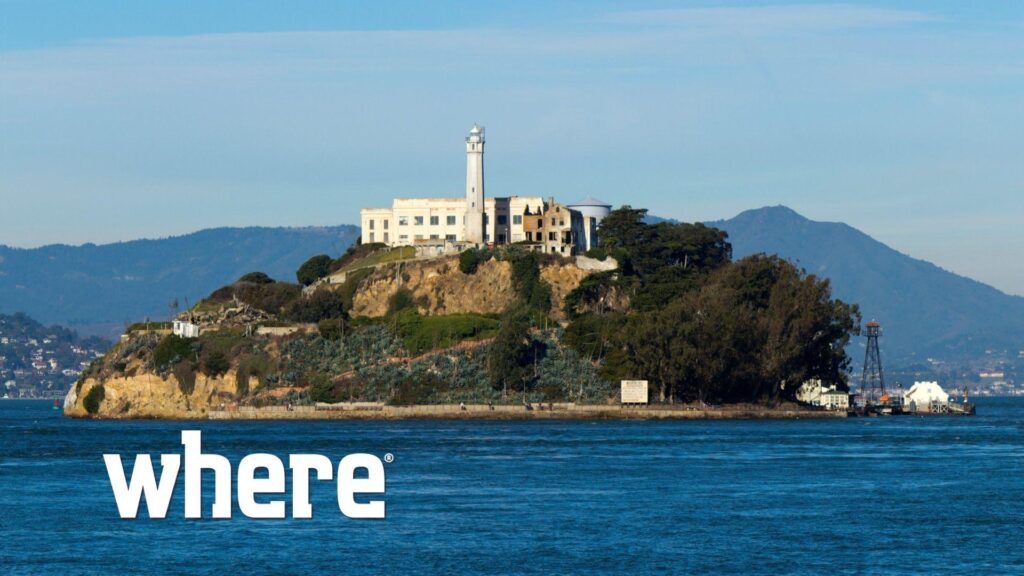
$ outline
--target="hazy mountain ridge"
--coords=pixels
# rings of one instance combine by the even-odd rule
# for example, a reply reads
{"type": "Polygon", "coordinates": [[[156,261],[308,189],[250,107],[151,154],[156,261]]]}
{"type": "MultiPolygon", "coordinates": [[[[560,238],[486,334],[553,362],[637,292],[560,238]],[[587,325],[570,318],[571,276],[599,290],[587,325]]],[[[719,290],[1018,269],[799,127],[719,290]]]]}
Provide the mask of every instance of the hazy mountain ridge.
{"type": "Polygon", "coordinates": [[[284,228],[217,228],[161,239],[138,240],[104,245],[86,244],[80,246],[50,245],[32,249],[22,249],[0,246],[0,313],[24,312],[41,322],[71,325],[114,324],[150,316],[166,316],[170,300],[177,298],[183,308],[186,298],[193,302],[248,271],[261,270],[278,279],[294,281],[294,272],[304,260],[320,252],[339,256],[360,234],[357,226],[343,225],[330,227],[284,228]]]}
{"type": "Polygon", "coordinates": [[[736,258],[759,252],[773,253],[794,261],[811,273],[830,278],[837,297],[860,305],[865,320],[876,319],[883,324],[885,344],[889,356],[905,360],[911,357],[976,355],[988,348],[1013,349],[1024,347],[1024,298],[1008,295],[990,286],[945,270],[931,263],[905,255],[845,224],[811,221],[782,205],[746,211],[731,219],[707,223],[728,230],[736,258]]]}

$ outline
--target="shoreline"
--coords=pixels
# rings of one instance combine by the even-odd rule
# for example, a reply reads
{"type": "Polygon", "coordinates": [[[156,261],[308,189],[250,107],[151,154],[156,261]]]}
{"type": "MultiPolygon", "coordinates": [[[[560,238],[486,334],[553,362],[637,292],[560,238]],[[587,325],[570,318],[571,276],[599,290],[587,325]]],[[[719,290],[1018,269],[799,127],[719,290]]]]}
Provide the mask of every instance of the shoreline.
{"type": "MultiPolygon", "coordinates": [[[[284,406],[252,407],[243,406],[205,412],[149,414],[142,413],[122,418],[99,417],[95,419],[128,420],[152,419],[161,420],[665,420],[759,420],[847,418],[846,411],[832,411],[795,407],[763,407],[747,405],[727,406],[712,408],[674,407],[669,406],[637,407],[629,406],[556,404],[528,410],[521,405],[465,405],[433,405],[395,406],[372,403],[356,403],[349,405],[294,406],[290,409],[284,406]]],[[[80,415],[68,415],[74,417],[88,418],[80,415]]]]}

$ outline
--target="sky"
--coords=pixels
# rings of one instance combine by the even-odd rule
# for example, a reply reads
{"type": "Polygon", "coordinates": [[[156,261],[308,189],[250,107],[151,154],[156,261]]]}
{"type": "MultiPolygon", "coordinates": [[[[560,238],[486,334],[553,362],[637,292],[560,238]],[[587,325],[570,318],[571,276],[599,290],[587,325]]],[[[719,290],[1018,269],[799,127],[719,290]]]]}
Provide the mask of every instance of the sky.
{"type": "Polygon", "coordinates": [[[725,219],[747,209],[783,203],[811,219],[846,222],[901,251],[1022,296],[1024,290],[1024,1],[916,1],[831,4],[816,2],[528,2],[124,1],[0,0],[0,244],[23,247],[164,237],[216,226],[297,226],[357,223],[360,206],[387,206],[393,196],[457,196],[464,189],[464,136],[475,121],[487,126],[487,194],[554,196],[568,202],[588,195],[686,221],[725,219]]]}

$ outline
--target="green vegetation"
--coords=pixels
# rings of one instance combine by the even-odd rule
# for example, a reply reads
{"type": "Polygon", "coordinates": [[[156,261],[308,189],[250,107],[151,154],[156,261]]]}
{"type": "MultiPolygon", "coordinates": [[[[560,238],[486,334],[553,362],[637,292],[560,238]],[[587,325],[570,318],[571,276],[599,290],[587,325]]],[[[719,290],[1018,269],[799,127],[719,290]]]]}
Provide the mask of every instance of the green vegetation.
{"type": "Polygon", "coordinates": [[[154,350],[152,359],[153,365],[158,372],[163,372],[175,364],[182,360],[190,360],[194,355],[195,351],[190,340],[176,335],[171,334],[164,337],[159,343],[154,350]]]}
{"type": "Polygon", "coordinates": [[[331,289],[319,289],[307,297],[299,297],[288,305],[283,314],[286,319],[296,322],[314,323],[325,319],[340,318],[346,315],[345,303],[342,297],[331,289]]]}
{"type": "Polygon", "coordinates": [[[126,333],[128,333],[145,330],[170,330],[172,327],[172,322],[162,322],[139,322],[131,324],[126,330],[126,333]]]}
{"type": "Polygon", "coordinates": [[[237,282],[242,282],[256,284],[270,284],[276,281],[263,272],[256,271],[248,273],[239,278],[237,282]]]}
{"type": "Polygon", "coordinates": [[[105,397],[105,387],[101,384],[97,384],[91,388],[83,400],[83,406],[88,414],[96,414],[99,410],[100,405],[105,397]]]}
{"type": "Polygon", "coordinates": [[[341,317],[320,320],[317,325],[319,334],[325,339],[330,340],[341,340],[344,336],[346,331],[347,325],[345,318],[341,317]]]}
{"type": "Polygon", "coordinates": [[[373,268],[363,268],[346,273],[346,280],[337,290],[338,295],[342,300],[343,306],[346,312],[350,312],[353,308],[355,296],[363,281],[373,273],[373,268]]]}
{"type": "Polygon", "coordinates": [[[405,310],[394,317],[398,333],[407,351],[414,356],[428,351],[452,346],[463,340],[493,337],[497,333],[499,323],[495,319],[473,314],[463,314],[432,316],[421,316],[413,310],[405,310]]]}
{"type": "Polygon", "coordinates": [[[308,286],[320,279],[328,275],[331,271],[332,258],[325,254],[312,257],[302,264],[296,273],[296,277],[299,283],[304,286],[308,286]]]}
{"type": "Polygon", "coordinates": [[[402,260],[410,259],[415,257],[415,248],[411,246],[404,246],[389,248],[382,244],[366,244],[355,250],[350,248],[351,256],[348,252],[339,259],[334,261],[331,266],[332,271],[342,271],[346,272],[362,268],[371,268],[380,264],[402,260]]]}
{"type": "Polygon", "coordinates": [[[459,258],[459,270],[465,274],[475,274],[479,266],[492,257],[493,253],[488,250],[481,250],[474,248],[470,248],[460,253],[459,258]]]}
{"type": "Polygon", "coordinates": [[[533,251],[514,250],[508,252],[506,256],[511,262],[512,267],[511,274],[513,288],[521,301],[529,311],[542,315],[547,315],[551,309],[551,288],[540,278],[540,266],[542,256],[533,251]]]}
{"type": "Polygon", "coordinates": [[[625,207],[612,212],[602,223],[600,248],[620,261],[620,273],[593,275],[566,298],[566,310],[572,319],[564,340],[582,356],[600,361],[602,374],[609,380],[628,377],[651,380],[660,401],[751,402],[793,399],[799,384],[812,377],[844,385],[849,360],[843,350],[859,321],[858,308],[831,298],[830,284],[778,258],[757,255],[730,264],[731,249],[724,232],[698,224],[644,224],[645,211],[625,207]],[[629,310],[619,310],[601,304],[615,291],[629,296],[629,310]]]}

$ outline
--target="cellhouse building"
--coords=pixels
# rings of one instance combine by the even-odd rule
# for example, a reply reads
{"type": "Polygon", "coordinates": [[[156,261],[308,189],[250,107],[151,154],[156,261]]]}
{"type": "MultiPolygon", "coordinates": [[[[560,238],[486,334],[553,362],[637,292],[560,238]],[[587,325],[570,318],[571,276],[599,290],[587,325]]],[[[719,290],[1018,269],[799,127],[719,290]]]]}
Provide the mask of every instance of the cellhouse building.
{"type": "Polygon", "coordinates": [[[569,255],[583,252],[596,245],[599,222],[611,211],[611,205],[589,197],[572,204],[559,204],[553,197],[527,196],[486,197],[485,190],[484,152],[486,140],[484,127],[474,125],[465,140],[467,160],[465,195],[461,197],[433,198],[395,198],[390,208],[365,208],[361,210],[361,239],[364,244],[380,243],[392,246],[415,246],[431,252],[452,252],[479,246],[518,243],[538,251],[569,255]]]}

